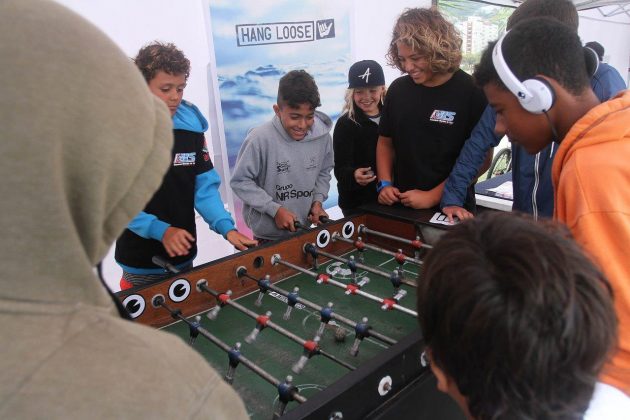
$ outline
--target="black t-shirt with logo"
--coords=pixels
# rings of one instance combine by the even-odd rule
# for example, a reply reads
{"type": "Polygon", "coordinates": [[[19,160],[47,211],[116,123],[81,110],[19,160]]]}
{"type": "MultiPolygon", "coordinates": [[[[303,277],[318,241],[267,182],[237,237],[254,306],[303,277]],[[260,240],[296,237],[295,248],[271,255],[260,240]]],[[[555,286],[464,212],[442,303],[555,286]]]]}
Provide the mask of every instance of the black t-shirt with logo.
{"type": "Polygon", "coordinates": [[[379,135],[392,138],[395,152],[395,160],[393,173],[394,183],[402,192],[412,189],[431,190],[448,177],[464,143],[479,119],[487,103],[482,90],[475,86],[471,76],[459,69],[446,83],[435,87],[427,87],[415,84],[410,76],[406,75],[395,80],[388,90],[379,127],[379,135]]]}
{"type": "MultiPolygon", "coordinates": [[[[213,169],[213,165],[208,152],[204,134],[180,129],[174,131],[174,141],[171,164],[160,187],[146,206],[144,212],[155,216],[160,220],[187,231],[196,237],[196,229],[194,208],[195,182],[197,175],[213,169]]],[[[120,263],[130,267],[143,268],[158,268],[151,261],[153,256],[158,255],[175,266],[191,259],[198,252],[194,242],[190,253],[182,257],[169,258],[161,242],[157,240],[143,238],[126,228],[116,244],[116,251],[115,258],[120,263]]]]}

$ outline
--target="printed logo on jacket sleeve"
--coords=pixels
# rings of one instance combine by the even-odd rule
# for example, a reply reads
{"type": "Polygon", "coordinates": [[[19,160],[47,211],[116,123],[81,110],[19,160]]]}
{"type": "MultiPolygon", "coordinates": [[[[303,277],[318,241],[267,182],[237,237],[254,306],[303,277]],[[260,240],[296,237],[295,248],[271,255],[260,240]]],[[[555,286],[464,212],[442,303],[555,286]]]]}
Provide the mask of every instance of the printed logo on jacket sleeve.
{"type": "Polygon", "coordinates": [[[195,152],[191,152],[189,153],[179,153],[175,154],[174,160],[173,162],[173,166],[190,166],[195,165],[196,158],[196,154],[195,152]]]}

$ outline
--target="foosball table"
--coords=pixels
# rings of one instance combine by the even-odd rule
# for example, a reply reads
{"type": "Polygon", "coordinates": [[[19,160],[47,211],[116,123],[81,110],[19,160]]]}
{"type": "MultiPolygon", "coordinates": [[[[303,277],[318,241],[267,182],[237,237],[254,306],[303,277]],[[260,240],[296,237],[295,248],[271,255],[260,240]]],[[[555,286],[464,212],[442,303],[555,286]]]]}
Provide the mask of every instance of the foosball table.
{"type": "Polygon", "coordinates": [[[424,348],[416,314],[416,288],[424,254],[447,227],[429,222],[434,212],[375,206],[365,208],[365,214],[326,223],[313,229],[302,228],[299,233],[283,241],[273,242],[178,273],[159,283],[118,292],[118,296],[134,320],[179,335],[199,351],[242,397],[251,418],[319,419],[407,418],[464,419],[463,415],[451,399],[438,391],[423,352],[424,348]]]}

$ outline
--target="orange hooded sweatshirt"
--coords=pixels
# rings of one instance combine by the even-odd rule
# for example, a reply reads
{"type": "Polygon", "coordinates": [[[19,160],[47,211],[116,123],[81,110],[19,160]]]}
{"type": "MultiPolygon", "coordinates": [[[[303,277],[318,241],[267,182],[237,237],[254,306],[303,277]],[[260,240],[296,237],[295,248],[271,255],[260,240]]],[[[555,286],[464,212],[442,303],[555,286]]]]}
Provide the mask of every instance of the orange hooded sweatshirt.
{"type": "Polygon", "coordinates": [[[555,196],[554,218],[566,224],[577,240],[603,271],[611,283],[614,293],[616,313],[619,321],[618,348],[611,361],[606,365],[602,377],[603,381],[620,389],[630,396],[630,90],[622,92],[614,98],[592,109],[574,124],[561,143],[554,160],[552,174],[555,196]]]}

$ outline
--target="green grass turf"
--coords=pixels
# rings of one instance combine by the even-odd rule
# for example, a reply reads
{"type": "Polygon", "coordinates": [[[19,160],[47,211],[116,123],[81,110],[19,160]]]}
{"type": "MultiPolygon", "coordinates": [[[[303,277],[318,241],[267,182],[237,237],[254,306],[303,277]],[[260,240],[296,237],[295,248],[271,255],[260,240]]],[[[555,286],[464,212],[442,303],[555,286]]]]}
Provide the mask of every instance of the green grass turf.
{"type": "MultiPolygon", "coordinates": [[[[241,354],[256,363],[279,380],[284,380],[288,374],[293,376],[293,383],[306,398],[333,383],[347,373],[348,369],[319,354],[311,358],[298,376],[291,371],[291,367],[303,353],[302,346],[268,327],[262,330],[253,344],[247,344],[244,339],[256,325],[256,321],[233,307],[224,306],[215,321],[211,321],[203,314],[201,322],[202,326],[230,346],[241,341],[241,354]]],[[[365,316],[374,330],[397,341],[419,327],[417,321],[413,316],[397,311],[383,311],[378,303],[357,295],[351,296],[345,295],[344,290],[331,285],[317,284],[313,278],[304,274],[297,274],[277,283],[278,287],[291,292],[296,285],[300,288],[299,296],[323,307],[332,302],[334,311],[356,322],[365,316]]],[[[287,306],[282,296],[265,296],[260,307],[254,306],[258,291],[235,301],[259,314],[272,311],[271,320],[305,340],[312,339],[320,325],[319,312],[307,307],[298,308],[299,304],[292,311],[290,321],[282,320],[287,306]]],[[[236,370],[233,386],[242,398],[252,419],[269,419],[277,399],[277,389],[241,364],[236,370]]],[[[348,354],[354,340],[354,330],[344,324],[336,324],[327,328],[320,341],[320,348],[357,367],[368,362],[377,354],[385,350],[388,346],[373,338],[365,339],[360,346],[358,357],[348,354]],[[347,333],[345,341],[339,342],[334,339],[336,325],[345,329],[347,333]]],[[[228,358],[226,353],[200,335],[193,346],[223,375],[228,370],[228,358]]],[[[370,277],[370,282],[362,290],[380,297],[391,297],[394,290],[389,280],[377,275],[363,272],[362,276],[370,277]]],[[[389,256],[369,250],[365,252],[365,264],[379,267],[390,271],[399,265],[389,256]]],[[[336,266],[341,265],[342,270],[333,277],[346,284],[350,278],[349,271],[345,265],[333,261],[320,265],[319,272],[330,272],[336,266]]],[[[182,321],[164,328],[188,341],[189,329],[182,321]]],[[[408,293],[399,304],[415,311],[415,288],[402,285],[408,293]]],[[[418,267],[406,263],[404,277],[411,279],[417,279],[418,267]]],[[[295,406],[297,402],[290,402],[287,411],[295,406]]],[[[358,258],[357,252],[345,254],[358,258]]]]}

